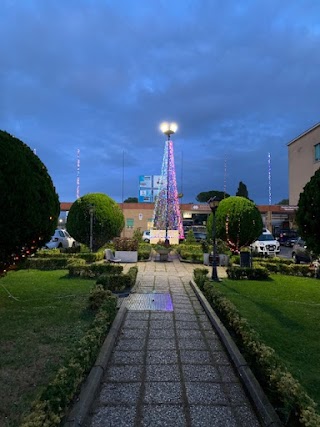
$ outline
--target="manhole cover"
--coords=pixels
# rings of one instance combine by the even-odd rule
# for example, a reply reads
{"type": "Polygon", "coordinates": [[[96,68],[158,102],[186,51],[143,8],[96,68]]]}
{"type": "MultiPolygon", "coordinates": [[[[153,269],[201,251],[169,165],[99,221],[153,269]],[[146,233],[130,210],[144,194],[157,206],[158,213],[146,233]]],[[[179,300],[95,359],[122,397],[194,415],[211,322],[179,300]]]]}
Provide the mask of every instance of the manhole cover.
{"type": "Polygon", "coordinates": [[[172,300],[170,294],[166,293],[157,293],[147,294],[131,294],[125,301],[126,307],[130,310],[140,310],[144,311],[146,310],[159,311],[173,311],[173,305],[172,300]]]}

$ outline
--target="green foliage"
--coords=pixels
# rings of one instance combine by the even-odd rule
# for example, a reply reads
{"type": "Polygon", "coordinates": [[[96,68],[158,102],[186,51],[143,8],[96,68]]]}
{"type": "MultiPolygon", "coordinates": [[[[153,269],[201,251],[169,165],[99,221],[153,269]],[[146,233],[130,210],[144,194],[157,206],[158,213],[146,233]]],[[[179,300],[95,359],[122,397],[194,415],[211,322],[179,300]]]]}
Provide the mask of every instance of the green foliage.
{"type": "Polygon", "coordinates": [[[28,269],[49,270],[55,270],[66,269],[70,261],[67,257],[63,257],[59,256],[61,257],[44,258],[46,257],[40,258],[36,258],[32,257],[28,258],[24,264],[23,263],[23,267],[28,269]]]}
{"type": "Polygon", "coordinates": [[[310,180],[305,186],[300,196],[298,204],[298,209],[296,213],[296,221],[298,225],[300,235],[306,242],[308,249],[316,254],[320,254],[320,214],[319,216],[320,208],[320,169],[318,169],[310,180]]]}
{"type": "Polygon", "coordinates": [[[232,267],[227,268],[226,273],[227,271],[228,278],[234,280],[239,280],[243,279],[252,280],[267,280],[269,277],[269,272],[267,268],[261,266],[257,266],[253,268],[247,267],[232,266],[232,267]]]}
{"type": "MultiPolygon", "coordinates": [[[[262,233],[263,225],[261,215],[258,209],[253,202],[245,198],[237,196],[232,196],[226,199],[225,199],[220,202],[216,212],[216,235],[224,241],[227,242],[231,250],[238,250],[243,247],[251,244],[262,233]]],[[[212,236],[213,217],[212,213],[207,220],[207,235],[212,236]]]]}
{"type": "Polygon", "coordinates": [[[107,299],[109,297],[112,295],[112,291],[107,290],[106,291],[102,285],[96,285],[90,290],[89,301],[89,308],[92,310],[97,310],[101,308],[101,307],[107,299]]]}
{"type": "Polygon", "coordinates": [[[137,251],[138,249],[139,244],[138,240],[134,238],[122,237],[118,237],[113,239],[114,249],[117,251],[137,251]]]}
{"type": "Polygon", "coordinates": [[[280,200],[277,204],[276,202],[276,205],[289,205],[289,199],[284,199],[280,200]]]}
{"type": "Polygon", "coordinates": [[[125,202],[123,203],[138,203],[138,198],[136,197],[129,197],[123,201],[125,202]]]}
{"type": "Polygon", "coordinates": [[[196,263],[203,263],[203,253],[201,245],[197,243],[193,244],[183,244],[179,245],[178,249],[180,254],[180,257],[184,260],[185,260],[196,263]]]}
{"type": "Polygon", "coordinates": [[[238,189],[236,193],[236,197],[237,196],[243,197],[249,199],[248,191],[246,186],[241,180],[239,183],[238,189]]]}
{"type": "Polygon", "coordinates": [[[203,192],[199,193],[196,197],[196,200],[201,203],[207,203],[209,199],[215,197],[219,198],[219,200],[230,197],[230,195],[221,191],[216,190],[212,190],[210,191],[203,192]]]}
{"type": "Polygon", "coordinates": [[[78,198],[72,205],[68,217],[66,226],[69,233],[78,241],[88,246],[90,245],[90,228],[91,214],[92,216],[92,224],[93,250],[96,251],[104,245],[110,240],[117,236],[119,236],[124,226],[124,217],[122,212],[117,203],[107,195],[100,193],[91,193],[78,198]]]}
{"type": "Polygon", "coordinates": [[[138,260],[142,261],[143,260],[149,260],[152,248],[152,247],[150,243],[139,243],[138,252],[138,260]]]}
{"type": "Polygon", "coordinates": [[[186,240],[185,238],[184,243],[188,245],[196,243],[196,241],[193,230],[191,228],[187,233],[186,240]]]}
{"type": "Polygon", "coordinates": [[[56,227],[60,209],[59,199],[47,170],[44,165],[28,146],[18,139],[3,131],[0,131],[0,186],[1,190],[0,207],[1,216],[0,227],[0,272],[23,256],[33,253],[47,241],[53,234],[56,227]]]}
{"type": "Polygon", "coordinates": [[[142,232],[140,227],[138,227],[138,228],[134,230],[133,235],[133,239],[137,240],[139,243],[142,242],[143,232],[142,232]]]}
{"type": "Polygon", "coordinates": [[[89,265],[85,265],[78,263],[78,264],[74,262],[73,264],[68,263],[69,277],[79,277],[87,279],[94,279],[98,278],[101,274],[120,274],[123,270],[123,266],[119,265],[112,264],[106,263],[103,264],[99,263],[94,263],[89,265]]]}
{"type": "Polygon", "coordinates": [[[208,280],[208,276],[209,270],[206,268],[195,268],[193,272],[195,281],[200,290],[203,291],[205,282],[208,280]]]}
{"type": "Polygon", "coordinates": [[[138,268],[135,266],[130,268],[126,274],[104,274],[100,276],[97,280],[96,284],[103,287],[103,289],[112,291],[113,292],[121,292],[126,289],[132,288],[135,283],[138,271],[138,268]]]}

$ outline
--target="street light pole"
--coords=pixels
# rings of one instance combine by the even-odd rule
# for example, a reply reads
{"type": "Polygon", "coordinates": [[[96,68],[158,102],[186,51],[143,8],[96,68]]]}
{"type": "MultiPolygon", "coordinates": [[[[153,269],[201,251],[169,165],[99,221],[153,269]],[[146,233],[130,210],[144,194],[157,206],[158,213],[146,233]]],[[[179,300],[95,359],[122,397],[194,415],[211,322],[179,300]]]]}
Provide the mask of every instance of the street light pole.
{"type": "Polygon", "coordinates": [[[91,204],[89,211],[90,217],[90,242],[89,244],[90,248],[90,252],[94,251],[93,250],[93,220],[94,208],[91,204]]]}
{"type": "Polygon", "coordinates": [[[170,242],[168,235],[169,223],[169,211],[168,213],[169,207],[169,146],[170,136],[176,132],[178,127],[175,123],[169,123],[165,122],[161,124],[160,128],[163,133],[168,136],[167,145],[167,163],[166,180],[167,178],[166,187],[166,210],[165,231],[165,244],[169,246],[170,242]]]}
{"type": "Polygon", "coordinates": [[[213,252],[212,269],[212,273],[211,280],[217,282],[221,281],[220,280],[218,276],[217,269],[217,257],[216,236],[216,211],[218,207],[220,200],[217,196],[213,196],[215,197],[210,198],[207,203],[208,203],[212,212],[213,216],[212,234],[213,244],[213,252]]]}

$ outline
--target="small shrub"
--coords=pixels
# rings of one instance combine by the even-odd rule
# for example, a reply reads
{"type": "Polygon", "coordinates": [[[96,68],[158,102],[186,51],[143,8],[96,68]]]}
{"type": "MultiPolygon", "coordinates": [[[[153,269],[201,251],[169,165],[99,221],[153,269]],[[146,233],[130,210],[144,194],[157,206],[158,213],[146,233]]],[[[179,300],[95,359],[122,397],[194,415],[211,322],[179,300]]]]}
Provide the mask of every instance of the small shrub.
{"type": "Polygon", "coordinates": [[[67,267],[68,262],[68,258],[59,256],[60,257],[44,258],[39,258],[31,257],[26,260],[21,266],[22,266],[22,268],[30,269],[47,270],[51,270],[66,269],[67,267]]]}
{"type": "Polygon", "coordinates": [[[137,251],[138,249],[139,244],[138,240],[134,238],[130,238],[122,237],[123,238],[118,237],[116,238],[114,238],[113,241],[114,247],[116,251],[137,251]]]}
{"type": "Polygon", "coordinates": [[[112,295],[112,292],[108,290],[105,290],[102,285],[96,285],[90,290],[89,301],[89,308],[93,310],[95,310],[100,309],[103,304],[107,299],[109,297],[112,295]]]}
{"type": "Polygon", "coordinates": [[[193,230],[192,229],[188,231],[186,238],[184,242],[187,245],[196,243],[196,241],[193,230]]]}
{"type": "Polygon", "coordinates": [[[203,292],[205,282],[208,280],[208,276],[209,270],[206,268],[196,268],[193,273],[194,275],[194,279],[201,291],[202,290],[203,292]]]}

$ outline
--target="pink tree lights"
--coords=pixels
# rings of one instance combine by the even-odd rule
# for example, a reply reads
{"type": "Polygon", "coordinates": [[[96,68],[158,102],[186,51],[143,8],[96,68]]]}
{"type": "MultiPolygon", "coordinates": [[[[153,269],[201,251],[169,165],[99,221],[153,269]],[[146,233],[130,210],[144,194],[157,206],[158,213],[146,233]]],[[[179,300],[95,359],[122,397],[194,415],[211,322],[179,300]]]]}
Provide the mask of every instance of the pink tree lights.
{"type": "Polygon", "coordinates": [[[168,136],[168,140],[166,141],[162,165],[160,182],[159,183],[159,191],[155,202],[154,217],[154,228],[158,230],[166,230],[166,241],[169,242],[168,235],[168,230],[178,230],[180,239],[184,238],[183,226],[182,223],[178,196],[174,158],[173,142],[171,141],[170,136],[175,133],[177,129],[177,125],[173,123],[169,124],[164,122],[161,126],[162,132],[168,136]]]}

